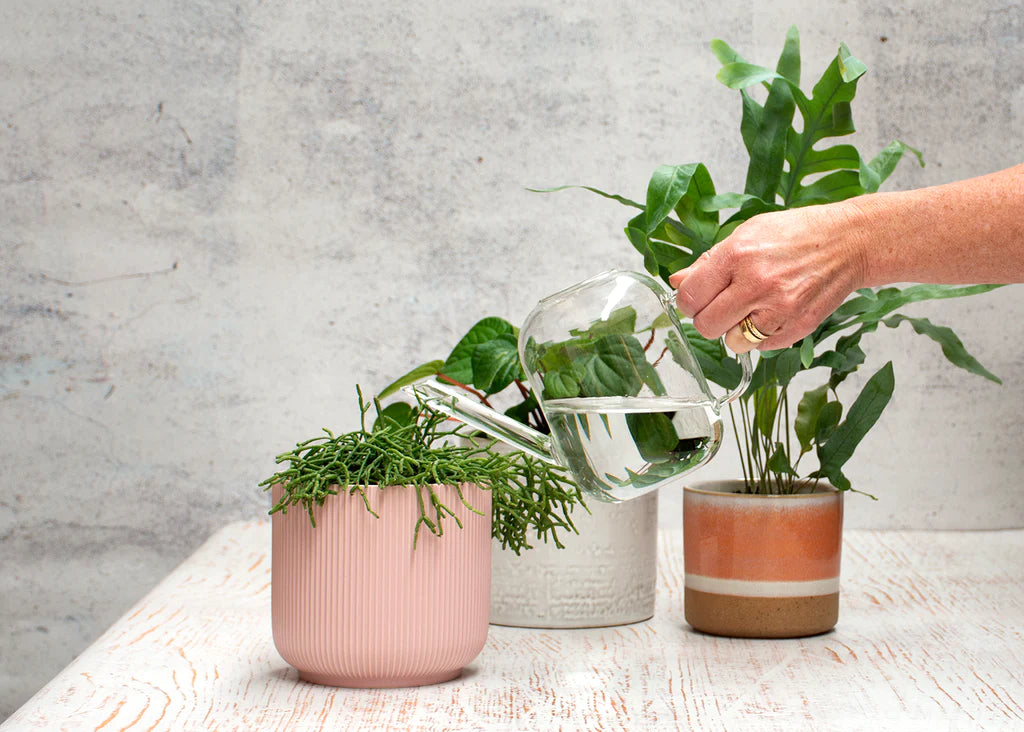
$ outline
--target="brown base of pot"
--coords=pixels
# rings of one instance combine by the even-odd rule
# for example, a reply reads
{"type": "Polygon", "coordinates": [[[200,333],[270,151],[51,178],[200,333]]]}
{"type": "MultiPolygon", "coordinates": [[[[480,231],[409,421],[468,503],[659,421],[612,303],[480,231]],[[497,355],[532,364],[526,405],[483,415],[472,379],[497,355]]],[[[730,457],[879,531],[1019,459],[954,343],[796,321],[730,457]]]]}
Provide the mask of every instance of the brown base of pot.
{"type": "Polygon", "coordinates": [[[815,635],[829,631],[836,625],[838,618],[839,593],[815,596],[773,598],[769,597],[748,597],[710,593],[685,588],[684,601],[685,619],[695,630],[715,635],[751,638],[788,638],[815,635]]]}

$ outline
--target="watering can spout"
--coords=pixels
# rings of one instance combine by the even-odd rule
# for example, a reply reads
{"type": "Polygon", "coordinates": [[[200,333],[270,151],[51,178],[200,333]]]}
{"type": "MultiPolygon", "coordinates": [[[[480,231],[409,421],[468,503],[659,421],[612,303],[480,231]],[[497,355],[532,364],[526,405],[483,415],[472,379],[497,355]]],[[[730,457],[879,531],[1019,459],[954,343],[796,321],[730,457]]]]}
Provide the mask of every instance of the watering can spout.
{"type": "Polygon", "coordinates": [[[405,392],[417,398],[432,409],[457,419],[519,450],[548,463],[557,464],[552,448],[550,437],[505,415],[475,401],[444,384],[434,380],[423,380],[402,388],[405,392]]]}

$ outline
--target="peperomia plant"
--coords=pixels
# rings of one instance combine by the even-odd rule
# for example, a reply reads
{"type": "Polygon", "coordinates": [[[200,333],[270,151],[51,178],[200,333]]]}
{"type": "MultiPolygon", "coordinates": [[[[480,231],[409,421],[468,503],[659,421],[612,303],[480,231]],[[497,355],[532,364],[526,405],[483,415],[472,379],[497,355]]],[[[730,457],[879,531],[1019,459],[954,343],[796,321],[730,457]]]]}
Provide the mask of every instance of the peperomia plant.
{"type": "MultiPolygon", "coordinates": [[[[896,140],[868,161],[852,144],[828,144],[827,140],[854,133],[851,109],[858,81],[867,69],[843,44],[808,96],[802,89],[799,35],[795,27],[789,31],[775,70],[749,63],[723,41],[713,40],[710,47],[722,65],[716,77],[726,86],[740,92],[742,111],[740,132],[749,160],[743,193],[718,193],[704,163],[657,167],[649,182],[645,204],[588,186],[561,186],[542,193],[581,187],[640,211],[624,227],[628,240],[642,256],[645,269],[667,281],[670,274],[688,266],[747,219],[764,212],[837,201],[878,190],[906,152],[914,154],[923,166],[921,153],[896,140]]],[[[925,300],[966,296],[990,291],[994,285],[964,286],[917,285],[905,288],[860,289],[801,342],[787,349],[762,353],[750,385],[731,415],[737,438],[746,491],[758,493],[791,493],[823,478],[842,490],[852,488],[842,469],[889,402],[895,385],[891,360],[868,379],[848,410],[844,410],[838,388],[866,359],[861,340],[882,325],[894,328],[907,321],[916,332],[934,340],[951,363],[995,382],[1002,382],[970,355],[952,329],[895,312],[904,305],[925,300]],[[820,374],[823,382],[798,396],[792,393],[794,378],[803,372],[820,374]],[[813,451],[818,464],[808,471],[801,463],[813,451]]],[[[730,390],[739,383],[739,366],[719,342],[706,341],[690,326],[686,332],[707,378],[730,390]]]]}
{"type": "MultiPolygon", "coordinates": [[[[430,361],[414,368],[384,388],[376,397],[378,401],[383,401],[407,385],[432,377],[461,389],[477,398],[485,406],[494,407],[492,401],[498,395],[514,403],[505,410],[506,415],[545,434],[551,432],[548,423],[527,380],[519,359],[517,347],[519,329],[500,317],[485,317],[472,326],[454,347],[446,359],[430,361]]],[[[537,538],[546,542],[549,534],[557,547],[563,547],[555,531],[549,531],[542,517],[547,513],[559,515],[562,522],[553,525],[576,532],[570,515],[577,504],[588,510],[580,490],[562,471],[534,458],[518,453],[524,467],[535,467],[528,491],[522,491],[515,503],[501,508],[505,515],[494,519],[498,523],[512,521],[513,508],[519,507],[518,523],[533,525],[537,538]]],[[[408,424],[422,418],[424,411],[420,405],[413,406],[400,401],[389,404],[381,413],[401,424],[408,424]]],[[[516,550],[531,547],[525,533],[520,541],[502,543],[516,550]]]]}
{"type": "MultiPolygon", "coordinates": [[[[416,367],[387,386],[376,397],[383,401],[405,386],[432,376],[472,394],[485,406],[493,407],[491,400],[494,396],[507,390],[515,392],[514,404],[505,410],[505,414],[545,434],[551,431],[532,391],[526,381],[526,376],[520,363],[517,348],[519,329],[504,319],[497,317],[485,317],[472,326],[466,334],[459,340],[446,359],[430,361],[416,367]]],[[[409,408],[399,401],[386,408],[404,410],[409,408]]]]}
{"type": "MultiPolygon", "coordinates": [[[[606,288],[615,303],[594,320],[589,314],[546,313],[554,330],[537,328],[537,309],[529,320],[531,332],[522,334],[508,322],[492,317],[478,322],[459,342],[447,360],[430,362],[419,366],[383,390],[379,398],[386,398],[399,388],[418,381],[430,399],[456,398],[454,390],[430,387],[423,381],[432,377],[463,390],[493,410],[492,397],[508,388],[518,400],[505,414],[543,434],[557,431],[553,443],[498,426],[497,436],[547,458],[564,460],[579,488],[609,500],[627,499],[704,463],[714,455],[721,441],[720,419],[673,312],[665,310],[663,289],[644,274],[607,272],[569,289],[606,288]],[[669,373],[674,378],[664,382],[661,375],[669,373]]],[[[454,413],[485,430],[494,429],[494,424],[455,409],[454,413]]],[[[552,298],[563,306],[574,299],[566,292],[552,298]]]]}

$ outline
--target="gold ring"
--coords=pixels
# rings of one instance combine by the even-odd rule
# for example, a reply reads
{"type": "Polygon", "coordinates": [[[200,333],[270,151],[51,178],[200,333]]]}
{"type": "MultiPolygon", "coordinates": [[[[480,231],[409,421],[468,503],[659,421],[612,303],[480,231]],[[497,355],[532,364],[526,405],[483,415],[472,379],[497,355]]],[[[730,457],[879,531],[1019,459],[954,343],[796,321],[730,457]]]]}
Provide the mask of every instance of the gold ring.
{"type": "Polygon", "coordinates": [[[769,337],[760,331],[753,323],[749,314],[741,321],[740,327],[743,337],[749,342],[753,344],[757,344],[769,337]]]}

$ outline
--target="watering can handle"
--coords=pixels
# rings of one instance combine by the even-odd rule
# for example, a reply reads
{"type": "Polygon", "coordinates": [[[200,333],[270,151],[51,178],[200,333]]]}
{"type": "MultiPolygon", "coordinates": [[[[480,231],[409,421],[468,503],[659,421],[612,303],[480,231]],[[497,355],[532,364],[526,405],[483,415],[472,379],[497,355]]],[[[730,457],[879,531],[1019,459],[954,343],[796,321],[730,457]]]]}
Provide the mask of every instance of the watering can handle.
{"type": "MultiPolygon", "coordinates": [[[[734,389],[723,396],[716,399],[714,405],[717,412],[722,407],[740,397],[746,390],[751,380],[753,368],[749,352],[735,355],[741,369],[741,377],[739,383],[734,389]]],[[[683,317],[676,308],[675,293],[671,291],[662,291],[661,296],[662,303],[671,316],[678,318],[683,317]]],[[[727,348],[724,335],[720,340],[723,346],[727,348]]]]}
{"type": "MultiPolygon", "coordinates": [[[[733,401],[742,395],[746,390],[751,380],[752,374],[752,363],[749,352],[740,354],[736,354],[736,358],[741,368],[741,376],[739,384],[734,389],[715,401],[715,407],[720,410],[722,406],[733,401]]],[[[721,341],[724,346],[725,341],[723,336],[721,341]]]]}

